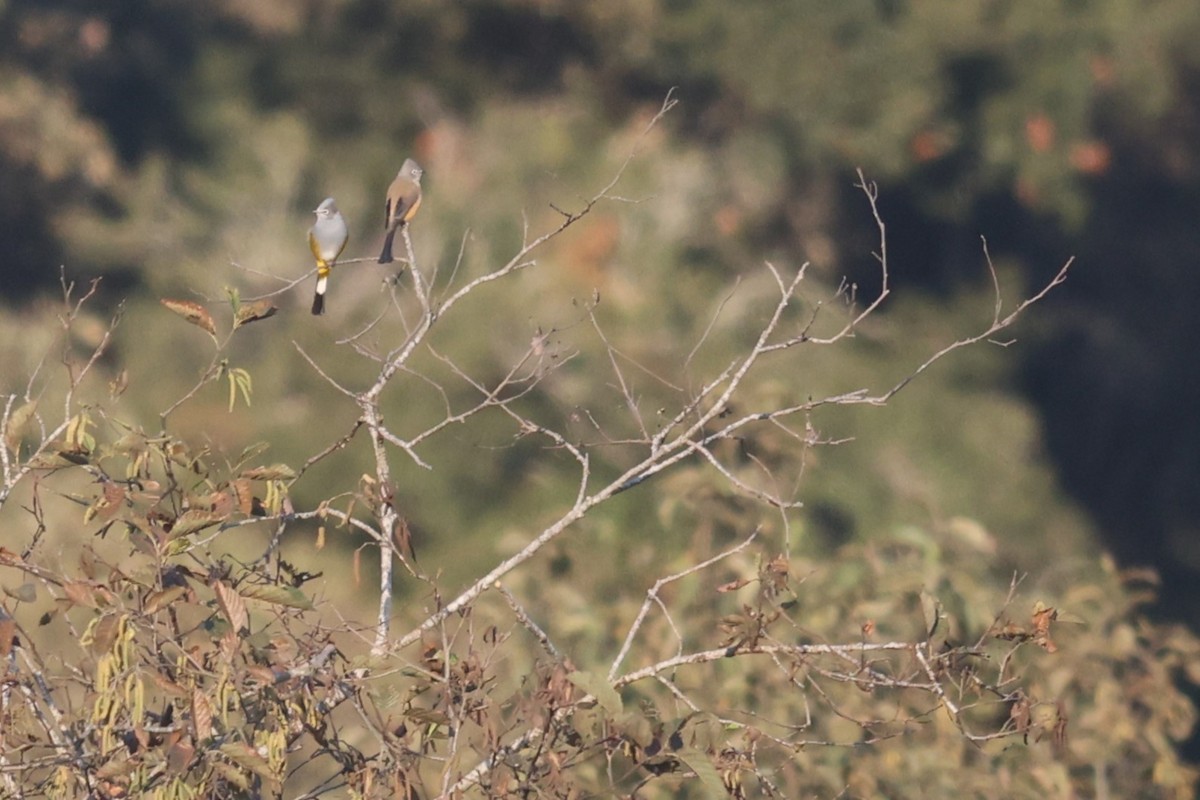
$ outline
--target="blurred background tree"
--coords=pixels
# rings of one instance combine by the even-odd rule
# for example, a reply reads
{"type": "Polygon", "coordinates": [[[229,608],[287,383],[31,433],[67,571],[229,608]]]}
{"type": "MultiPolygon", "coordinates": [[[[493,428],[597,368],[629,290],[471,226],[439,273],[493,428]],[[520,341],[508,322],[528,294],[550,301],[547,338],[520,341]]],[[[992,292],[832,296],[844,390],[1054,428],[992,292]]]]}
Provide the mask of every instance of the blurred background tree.
{"type": "MultiPolygon", "coordinates": [[[[352,225],[348,257],[377,252],[383,191],[407,154],[426,166],[426,202],[413,236],[426,263],[474,274],[513,251],[523,218],[545,226],[605,182],[672,85],[682,103],[629,171],[620,193],[638,204],[603,206],[589,224],[557,240],[522,285],[536,304],[508,297],[479,308],[479,326],[442,332],[471,353],[474,369],[506,364],[536,331],[577,321],[576,300],[600,291],[605,324],[642,332],[632,358],[654,369],[675,352],[665,344],[696,340],[736,276],[758,297],[761,260],[813,264],[813,276],[834,288],[846,277],[866,296],[875,287],[871,222],[852,186],[855,167],[880,180],[897,292],[847,353],[760,390],[817,393],[888,384],[989,313],[991,287],[979,240],[984,235],[1008,288],[1042,284],[1071,253],[1080,259],[1070,285],[1022,327],[1020,348],[973,350],[930,371],[901,405],[818,420],[825,435],[857,441],[823,450],[802,484],[801,545],[816,556],[916,525],[936,530],[965,515],[996,536],[995,577],[1090,556],[1098,539],[1126,565],[1152,564],[1164,577],[1157,613],[1199,626],[1200,516],[1200,377],[1182,345],[1195,338],[1200,206],[1200,7],[1186,0],[952,4],[925,0],[730,3],[621,0],[596,5],[530,0],[389,3],[382,0],[203,4],[150,0],[98,8],[88,3],[9,0],[0,6],[0,343],[0,389],[26,380],[39,327],[59,311],[42,298],[57,291],[60,263],[71,276],[105,275],[100,301],[127,306],[113,359],[141,389],[123,400],[130,415],[153,418],[196,378],[206,345],[156,307],[159,295],[219,300],[230,285],[249,298],[311,269],[303,236],[317,202],[333,194],[352,225]]],[[[292,342],[317,355],[368,323],[384,276],[365,263],[334,275],[327,320],[307,316],[308,283],[297,286],[273,336],[234,341],[231,355],[270,401],[233,416],[216,390],[171,419],[176,434],[208,437],[217,451],[255,436],[273,442],[278,460],[299,462],[354,420],[298,356],[292,342]]],[[[535,514],[547,488],[520,446],[497,451],[496,432],[467,428],[432,473],[403,474],[399,491],[423,556],[462,582],[505,547],[513,506],[535,514]]],[[[293,491],[298,505],[314,505],[335,476],[365,472],[365,453],[352,451],[321,463],[293,491]]],[[[671,512],[630,498],[609,524],[612,541],[651,518],[665,542],[687,530],[671,512]]],[[[417,393],[388,413],[421,419],[438,412],[436,398],[417,393]]],[[[586,407],[586,381],[560,381],[553,401],[586,407]]],[[[353,386],[367,365],[344,362],[333,376],[353,386]]]]}

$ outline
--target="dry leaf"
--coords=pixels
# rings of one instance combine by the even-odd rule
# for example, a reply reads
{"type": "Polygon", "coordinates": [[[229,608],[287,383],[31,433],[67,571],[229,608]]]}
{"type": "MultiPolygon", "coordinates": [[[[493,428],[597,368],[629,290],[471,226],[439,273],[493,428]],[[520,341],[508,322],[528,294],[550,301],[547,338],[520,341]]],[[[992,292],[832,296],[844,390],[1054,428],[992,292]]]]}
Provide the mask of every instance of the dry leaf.
{"type": "Polygon", "coordinates": [[[169,773],[173,775],[181,775],[185,773],[193,758],[195,753],[195,749],[190,742],[184,742],[180,741],[169,748],[167,755],[167,768],[169,773]]]}
{"type": "Polygon", "coordinates": [[[204,693],[194,688],[191,700],[192,719],[195,732],[196,741],[202,742],[210,738],[213,734],[213,717],[211,705],[204,693]]]}
{"type": "Polygon", "coordinates": [[[5,444],[11,452],[17,452],[23,437],[23,431],[36,410],[36,401],[31,401],[22,405],[12,412],[8,420],[4,433],[5,444]]]}
{"type": "Polygon", "coordinates": [[[163,298],[159,301],[167,308],[185,319],[189,322],[205,330],[211,335],[215,337],[216,333],[215,323],[210,313],[202,306],[196,302],[163,298]]]}
{"type": "Polygon", "coordinates": [[[1031,704],[1028,698],[1022,694],[1018,698],[1010,710],[1010,718],[1016,731],[1024,736],[1027,743],[1028,740],[1028,733],[1031,723],[1031,704]]]}
{"type": "Polygon", "coordinates": [[[236,310],[234,324],[235,328],[240,327],[246,324],[271,317],[277,313],[278,308],[265,299],[240,305],[236,310]]]}
{"type": "Polygon", "coordinates": [[[249,516],[252,512],[254,499],[251,481],[246,478],[239,478],[231,482],[231,488],[236,498],[238,510],[244,515],[249,516]]]}
{"type": "Polygon", "coordinates": [[[239,477],[250,480],[291,480],[296,477],[296,473],[289,466],[282,464],[276,464],[265,467],[258,467],[244,470],[239,477]]]}
{"type": "Polygon", "coordinates": [[[1043,606],[1039,601],[1035,606],[1032,616],[1032,622],[1034,630],[1034,641],[1049,653],[1057,652],[1057,646],[1050,637],[1050,624],[1057,619],[1058,613],[1056,608],[1043,606]]]}
{"type": "Polygon", "coordinates": [[[11,651],[14,637],[16,632],[16,623],[14,619],[5,614],[0,617],[0,660],[7,659],[11,651]]]}
{"type": "Polygon", "coordinates": [[[213,588],[222,611],[230,623],[234,631],[239,632],[249,629],[248,622],[248,614],[244,600],[238,593],[225,583],[218,581],[213,583],[213,588]]]}
{"type": "Polygon", "coordinates": [[[164,590],[152,592],[146,598],[143,608],[143,613],[152,614],[175,603],[181,597],[187,593],[188,589],[186,586],[174,586],[164,590]]]}

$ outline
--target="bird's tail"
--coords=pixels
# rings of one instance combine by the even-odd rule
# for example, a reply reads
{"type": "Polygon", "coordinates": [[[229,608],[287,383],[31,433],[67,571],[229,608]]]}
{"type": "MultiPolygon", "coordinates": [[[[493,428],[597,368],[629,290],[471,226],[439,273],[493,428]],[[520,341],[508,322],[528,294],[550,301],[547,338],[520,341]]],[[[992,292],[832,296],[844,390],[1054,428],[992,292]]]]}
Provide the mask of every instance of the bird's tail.
{"type": "Polygon", "coordinates": [[[311,311],[313,315],[319,315],[324,313],[324,301],[328,278],[330,271],[329,267],[324,264],[319,264],[317,273],[318,277],[311,311]]]}
{"type": "Polygon", "coordinates": [[[394,261],[392,250],[394,236],[397,228],[393,226],[386,234],[381,253],[378,260],[380,264],[390,263],[394,261]]]}

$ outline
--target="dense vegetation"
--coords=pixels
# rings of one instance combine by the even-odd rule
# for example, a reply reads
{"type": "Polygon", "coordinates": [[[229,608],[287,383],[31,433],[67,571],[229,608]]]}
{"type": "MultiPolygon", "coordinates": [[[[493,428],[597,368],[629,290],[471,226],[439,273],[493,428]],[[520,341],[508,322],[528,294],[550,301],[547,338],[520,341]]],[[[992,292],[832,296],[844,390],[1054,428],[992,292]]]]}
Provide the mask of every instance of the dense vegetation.
{"type": "Polygon", "coordinates": [[[1199,381],[1186,353],[1199,240],[1197,7],[1182,0],[1152,3],[702,2],[508,2],[89,5],[15,1],[0,7],[0,240],[6,304],[0,312],[0,382],[4,416],[0,630],[8,673],[0,785],[29,797],[211,792],[439,792],[659,795],[732,793],[824,796],[1033,795],[1192,796],[1195,775],[1175,748],[1192,733],[1195,639],[1161,619],[1193,621],[1199,381]],[[399,272],[376,265],[385,187],[408,155],[426,167],[425,198],[399,272]],[[331,282],[326,318],[308,315],[312,262],[303,238],[317,203],[332,194],[351,223],[350,245],[331,282]],[[613,490],[493,581],[478,582],[596,491],[613,490]],[[1067,281],[1001,328],[990,328],[1053,281],[1074,254],[1067,281]],[[725,369],[755,354],[764,330],[771,346],[735,384],[725,369]],[[678,458],[648,472],[645,457],[678,458]]]}

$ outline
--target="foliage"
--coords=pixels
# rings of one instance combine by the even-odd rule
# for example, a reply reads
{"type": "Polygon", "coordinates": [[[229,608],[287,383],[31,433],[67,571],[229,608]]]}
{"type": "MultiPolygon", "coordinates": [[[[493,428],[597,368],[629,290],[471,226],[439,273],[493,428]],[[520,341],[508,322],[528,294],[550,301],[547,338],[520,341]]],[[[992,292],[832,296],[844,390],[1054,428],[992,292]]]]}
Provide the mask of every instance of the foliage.
{"type": "MultiPolygon", "coordinates": [[[[273,341],[273,297],[244,300],[232,289],[228,324],[206,303],[167,297],[156,310],[214,348],[197,381],[180,389],[147,424],[114,412],[120,396],[146,391],[109,359],[117,319],[86,349],[75,335],[92,294],[65,283],[61,336],[4,404],[0,520],[11,533],[0,551],[0,646],[5,666],[0,782],[12,797],[507,796],[926,796],[937,793],[997,797],[1081,793],[1189,797],[1193,776],[1171,747],[1191,730],[1195,711],[1174,684],[1200,651],[1193,636],[1141,618],[1139,586],[1103,560],[1058,563],[1025,577],[996,566],[994,537],[963,517],[837,542],[815,542],[800,491],[823,453],[839,445],[820,430],[834,411],[899,404],[934,364],[995,339],[1066,277],[1069,263],[1042,289],[1006,308],[996,271],[995,305],[971,334],[937,346],[880,392],[857,386],[780,387],[778,375],[807,366],[811,351],[842,353],[891,294],[886,232],[874,184],[858,179],[878,235],[879,294],[867,298],[807,281],[806,267],[763,266],[760,279],[725,293],[690,339],[646,338],[646,330],[604,317],[602,296],[576,304],[573,319],[531,332],[523,346],[495,342],[502,358],[481,358],[459,331],[506,293],[541,266],[536,256],[592,223],[615,201],[625,167],[609,183],[493,263],[494,251],[427,263],[405,228],[405,258],[373,317],[344,333],[334,354],[294,347],[344,411],[318,432],[292,431],[304,460],[286,464],[254,436],[182,434],[177,411],[208,401],[230,420],[283,399],[239,361],[240,348],[273,341]],[[442,468],[465,430],[494,445],[474,451],[477,486],[441,488],[461,504],[488,505],[499,553],[483,570],[453,579],[454,527],[432,532],[452,546],[426,550],[407,513],[408,474],[444,484],[462,477],[442,468]],[[357,451],[365,470],[322,470],[342,450],[357,451]],[[505,501],[507,485],[539,498],[537,508],[505,501]],[[488,486],[488,477],[509,468],[523,476],[488,486]],[[304,485],[320,501],[296,504],[304,485]],[[373,613],[348,597],[367,593],[373,613]]],[[[638,142],[652,136],[670,98],[638,142]]]]}
{"type": "MultiPolygon", "coordinates": [[[[898,279],[926,286],[943,306],[921,329],[935,332],[948,302],[982,286],[976,243],[983,232],[1030,286],[1071,253],[1088,266],[1069,302],[1045,317],[1038,333],[1054,345],[1024,348],[1023,390],[1040,406],[1033,411],[1006,385],[1006,428],[1018,419],[1039,469],[1044,441],[1056,473],[1030,493],[1017,486],[969,506],[1008,542],[1048,503],[1079,533],[1094,523],[1126,563],[1158,562],[1171,588],[1160,611],[1181,616],[1194,609],[1194,549],[1200,383],[1174,343],[1194,339],[1197,318],[1183,299],[1196,294],[1200,98],[1196,49],[1200,6],[1190,0],[954,4],[916,0],[726,3],[476,0],[450,8],[427,0],[193,4],[166,0],[96,5],[11,0],[0,5],[0,267],[4,288],[0,377],[23,376],[23,337],[49,309],[39,301],[59,277],[46,265],[68,264],[73,277],[108,276],[94,309],[103,317],[120,298],[134,311],[163,295],[212,303],[230,283],[266,293],[273,277],[299,271],[307,256],[295,219],[333,193],[352,224],[351,249],[378,235],[378,202],[405,144],[429,169],[428,209],[439,222],[416,233],[429,263],[449,261],[469,239],[468,268],[498,258],[519,240],[519,213],[537,226],[547,205],[598,181],[668,87],[680,87],[675,129],[651,163],[630,173],[627,199],[670,198],[636,219],[605,211],[593,228],[550,249],[563,283],[537,278],[534,291],[605,291],[605,309],[679,338],[727,284],[729,270],[753,277],[759,257],[813,265],[813,278],[863,280],[856,199],[846,188],[858,167],[884,180],[898,279]],[[639,297],[662,294],[671,305],[640,308],[639,297]]],[[[299,458],[279,437],[307,405],[329,407],[333,395],[264,347],[256,362],[234,342],[241,364],[267,385],[287,385],[285,400],[239,419],[299,458]]],[[[118,340],[132,372],[153,370],[181,380],[194,341],[150,321],[137,330],[137,350],[118,340]]],[[[961,498],[937,479],[966,473],[954,443],[990,433],[978,415],[958,414],[965,429],[937,448],[893,425],[899,448],[937,466],[927,492],[961,498]]],[[[870,515],[872,487],[851,486],[851,500],[820,479],[811,486],[831,517],[870,515]]],[[[131,397],[149,415],[173,400],[163,380],[131,397]]],[[[176,423],[219,436],[215,405],[176,423]]],[[[359,301],[379,286],[361,271],[351,295],[359,301]]],[[[871,469],[908,480],[889,453],[871,469]]],[[[306,342],[310,326],[291,323],[286,338],[306,342]]],[[[996,462],[1025,463],[1014,445],[996,462]]],[[[863,530],[869,520],[826,528],[863,530]]],[[[897,358],[916,357],[900,342],[897,358]]]]}

